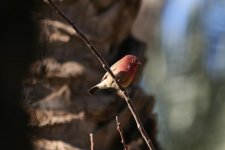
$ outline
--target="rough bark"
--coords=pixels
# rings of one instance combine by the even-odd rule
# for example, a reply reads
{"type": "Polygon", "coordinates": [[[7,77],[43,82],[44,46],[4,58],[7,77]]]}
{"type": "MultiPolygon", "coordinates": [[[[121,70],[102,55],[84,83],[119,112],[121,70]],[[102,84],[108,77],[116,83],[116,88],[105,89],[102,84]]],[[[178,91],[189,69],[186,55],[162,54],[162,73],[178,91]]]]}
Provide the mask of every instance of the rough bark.
{"type": "MultiPolygon", "coordinates": [[[[119,135],[116,130],[115,116],[118,115],[122,127],[127,141],[131,148],[138,149],[142,149],[145,144],[142,140],[139,134],[132,117],[123,99],[120,94],[113,90],[101,91],[94,96],[90,96],[86,93],[90,87],[99,81],[104,72],[100,64],[88,49],[86,45],[78,38],[72,28],[45,2],[43,2],[37,14],[40,31],[40,50],[44,52],[41,59],[33,63],[30,69],[29,75],[24,81],[24,102],[25,108],[30,116],[30,120],[29,124],[32,128],[33,142],[35,149],[66,149],[70,150],[81,149],[88,149],[90,146],[89,133],[94,133],[95,149],[100,150],[122,148],[119,135]]],[[[65,0],[63,1],[54,1],[64,12],[93,43],[100,51],[110,64],[125,54],[130,53],[134,54],[144,61],[147,59],[144,56],[145,48],[145,44],[133,38],[130,32],[133,23],[138,12],[141,0],[125,0],[121,1],[111,0],[97,0],[93,1],[89,0],[65,0]]],[[[154,98],[145,94],[141,88],[137,86],[142,71],[140,68],[139,76],[128,90],[133,100],[133,102],[142,119],[147,130],[155,145],[155,119],[152,111],[154,104],[154,98]]]]}

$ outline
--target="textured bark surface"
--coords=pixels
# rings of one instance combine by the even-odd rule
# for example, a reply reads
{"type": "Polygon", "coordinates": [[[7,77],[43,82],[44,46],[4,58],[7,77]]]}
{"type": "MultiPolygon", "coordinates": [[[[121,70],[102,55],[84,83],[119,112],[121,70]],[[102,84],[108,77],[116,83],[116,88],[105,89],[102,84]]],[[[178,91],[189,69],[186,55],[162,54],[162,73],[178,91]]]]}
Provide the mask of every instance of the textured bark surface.
{"type": "MultiPolygon", "coordinates": [[[[32,129],[32,133],[34,148],[38,150],[64,149],[68,150],[89,149],[90,145],[89,137],[89,133],[92,132],[94,136],[95,148],[97,150],[122,149],[119,136],[116,130],[115,116],[118,115],[122,128],[124,132],[126,141],[129,145],[131,149],[144,149],[145,145],[137,129],[133,119],[123,99],[119,93],[113,90],[102,91],[92,96],[87,95],[88,89],[99,81],[104,72],[100,64],[84,43],[79,39],[74,31],[52,8],[48,3],[42,2],[39,10],[37,16],[40,29],[40,44],[39,49],[43,52],[42,59],[34,62],[30,68],[29,76],[24,81],[24,104],[27,111],[30,116],[30,120],[29,124],[32,129]]],[[[93,43],[98,48],[100,52],[106,59],[111,64],[125,54],[134,54],[142,60],[143,64],[147,60],[144,56],[145,48],[145,44],[132,37],[130,32],[136,16],[138,12],[141,0],[125,0],[121,1],[111,0],[62,0],[54,1],[60,8],[93,43]]],[[[156,136],[155,117],[152,111],[154,104],[154,98],[145,94],[141,88],[137,86],[142,69],[139,69],[139,76],[128,90],[135,106],[140,115],[145,127],[156,146],[156,136]]]]}

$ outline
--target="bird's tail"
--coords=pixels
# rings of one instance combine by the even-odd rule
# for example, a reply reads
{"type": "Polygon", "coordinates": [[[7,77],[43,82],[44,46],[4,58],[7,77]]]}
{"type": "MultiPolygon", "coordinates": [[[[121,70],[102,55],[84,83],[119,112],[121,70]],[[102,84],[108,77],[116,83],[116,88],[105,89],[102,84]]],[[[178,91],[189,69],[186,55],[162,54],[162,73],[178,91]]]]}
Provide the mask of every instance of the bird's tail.
{"type": "Polygon", "coordinates": [[[90,89],[89,89],[88,93],[91,95],[93,95],[98,89],[99,91],[99,87],[97,86],[98,85],[94,86],[90,89]]]}

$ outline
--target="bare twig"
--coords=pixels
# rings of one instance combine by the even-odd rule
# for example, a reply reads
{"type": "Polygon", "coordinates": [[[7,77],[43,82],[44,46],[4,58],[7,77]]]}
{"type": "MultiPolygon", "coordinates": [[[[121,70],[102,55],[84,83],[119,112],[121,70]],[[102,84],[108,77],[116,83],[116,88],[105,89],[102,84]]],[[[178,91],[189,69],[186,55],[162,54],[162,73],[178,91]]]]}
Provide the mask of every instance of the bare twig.
{"type": "Polygon", "coordinates": [[[139,130],[147,145],[149,149],[150,150],[154,150],[154,147],[143,126],[143,125],[137,112],[134,107],[132,102],[126,91],[121,86],[116,78],[116,77],[110,69],[110,68],[107,64],[104,58],[103,57],[94,46],[85,36],[85,35],[80,32],[80,31],[68,17],[54,4],[52,0],[48,0],[48,2],[52,5],[59,15],[61,15],[74,29],[77,33],[79,37],[83,40],[90,49],[100,62],[101,63],[103,68],[109,73],[114,80],[117,85],[119,89],[122,93],[124,98],[125,99],[128,106],[135,120],[137,127],[139,130]]]}
{"type": "Polygon", "coordinates": [[[94,150],[94,146],[93,133],[90,133],[90,144],[91,142],[90,150],[94,150]]]}
{"type": "Polygon", "coordinates": [[[117,129],[119,133],[121,138],[121,142],[123,145],[125,150],[128,150],[128,148],[125,142],[125,140],[121,129],[120,128],[120,123],[118,119],[118,116],[116,116],[117,129]]]}

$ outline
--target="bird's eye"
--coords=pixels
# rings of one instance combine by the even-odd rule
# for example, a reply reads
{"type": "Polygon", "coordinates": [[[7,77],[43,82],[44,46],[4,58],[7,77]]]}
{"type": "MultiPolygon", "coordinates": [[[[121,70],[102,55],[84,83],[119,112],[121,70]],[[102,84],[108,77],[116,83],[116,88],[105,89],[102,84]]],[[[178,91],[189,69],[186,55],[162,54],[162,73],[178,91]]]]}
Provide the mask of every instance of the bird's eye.
{"type": "Polygon", "coordinates": [[[132,59],[132,62],[135,63],[136,61],[136,59],[132,59]]]}

